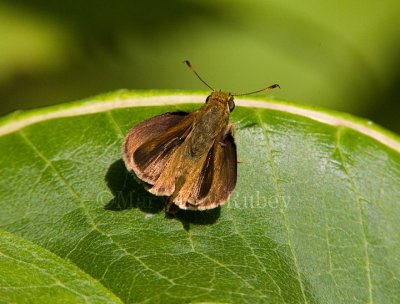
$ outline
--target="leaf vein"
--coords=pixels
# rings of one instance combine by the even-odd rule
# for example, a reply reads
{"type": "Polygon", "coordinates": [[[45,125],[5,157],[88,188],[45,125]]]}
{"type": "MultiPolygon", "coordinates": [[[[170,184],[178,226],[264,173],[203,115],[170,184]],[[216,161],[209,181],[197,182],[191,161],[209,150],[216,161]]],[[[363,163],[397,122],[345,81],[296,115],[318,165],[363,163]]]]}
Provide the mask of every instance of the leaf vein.
{"type": "Polygon", "coordinates": [[[231,222],[231,226],[235,231],[237,235],[241,238],[246,247],[250,249],[251,253],[252,256],[256,259],[258,263],[261,267],[263,272],[271,279],[273,283],[277,288],[279,297],[282,299],[283,303],[286,303],[284,297],[283,299],[282,290],[275,280],[268,272],[264,265],[261,261],[259,257],[255,254],[254,248],[249,244],[245,238],[239,231],[236,224],[235,220],[231,217],[231,212],[227,212],[229,219],[231,222]]]}
{"type": "Polygon", "coordinates": [[[248,282],[241,277],[241,276],[226,265],[211,257],[205,253],[204,252],[196,251],[196,253],[204,257],[220,267],[223,268],[233,275],[239,279],[248,287],[252,289],[257,292],[260,296],[262,298],[266,298],[266,295],[264,294],[248,282]]]}
{"type": "MultiPolygon", "coordinates": [[[[274,187],[277,194],[281,196],[282,192],[279,186],[277,172],[275,165],[273,161],[273,155],[269,138],[267,135],[267,131],[262,120],[259,109],[255,109],[256,116],[264,137],[269,158],[269,165],[271,169],[273,177],[274,187]]],[[[297,257],[295,253],[290,234],[290,230],[288,220],[284,211],[281,207],[281,213],[283,218],[283,222],[287,239],[288,246],[293,259],[294,264],[296,273],[304,303],[308,303],[305,293],[304,287],[302,281],[299,267],[297,257]]]]}
{"type": "Polygon", "coordinates": [[[358,211],[359,223],[361,226],[362,235],[363,239],[363,243],[365,258],[365,266],[366,276],[368,288],[368,295],[369,299],[368,303],[373,303],[372,284],[369,254],[369,243],[366,236],[366,228],[364,223],[363,214],[363,207],[361,201],[361,196],[358,190],[355,182],[346,164],[346,161],[341,148],[340,147],[341,135],[343,127],[338,127],[336,134],[336,146],[343,169],[353,189],[355,195],[357,206],[358,211]]]}

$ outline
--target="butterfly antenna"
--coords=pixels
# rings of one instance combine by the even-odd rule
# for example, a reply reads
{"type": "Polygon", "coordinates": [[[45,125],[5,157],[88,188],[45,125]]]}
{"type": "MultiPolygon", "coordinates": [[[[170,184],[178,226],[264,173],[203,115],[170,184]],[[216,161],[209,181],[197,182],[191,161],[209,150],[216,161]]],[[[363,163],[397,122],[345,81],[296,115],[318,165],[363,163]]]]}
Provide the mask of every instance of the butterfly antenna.
{"type": "Polygon", "coordinates": [[[275,88],[279,88],[281,87],[277,84],[274,84],[272,85],[259,90],[251,92],[239,94],[231,94],[234,96],[238,96],[249,95],[261,92],[266,90],[270,90],[275,88]]]}
{"type": "Polygon", "coordinates": [[[191,63],[189,62],[191,61],[186,60],[184,61],[183,61],[192,71],[197,76],[201,82],[202,82],[209,88],[213,91],[215,91],[212,87],[205,82],[195,70],[191,63]]]}

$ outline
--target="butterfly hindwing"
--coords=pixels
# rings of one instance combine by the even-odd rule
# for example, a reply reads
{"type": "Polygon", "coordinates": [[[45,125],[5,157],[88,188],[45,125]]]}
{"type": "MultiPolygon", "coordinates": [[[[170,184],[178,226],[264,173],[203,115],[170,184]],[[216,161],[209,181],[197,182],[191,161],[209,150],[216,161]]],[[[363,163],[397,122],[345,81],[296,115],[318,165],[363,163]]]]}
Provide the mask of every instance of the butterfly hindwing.
{"type": "Polygon", "coordinates": [[[217,137],[210,151],[209,152],[197,179],[197,181],[192,188],[189,200],[185,203],[181,201],[179,202],[174,202],[178,204],[180,208],[187,209],[203,210],[213,208],[225,202],[235,187],[237,176],[237,159],[236,146],[234,141],[232,125],[228,125],[227,129],[223,130],[217,137]]]}

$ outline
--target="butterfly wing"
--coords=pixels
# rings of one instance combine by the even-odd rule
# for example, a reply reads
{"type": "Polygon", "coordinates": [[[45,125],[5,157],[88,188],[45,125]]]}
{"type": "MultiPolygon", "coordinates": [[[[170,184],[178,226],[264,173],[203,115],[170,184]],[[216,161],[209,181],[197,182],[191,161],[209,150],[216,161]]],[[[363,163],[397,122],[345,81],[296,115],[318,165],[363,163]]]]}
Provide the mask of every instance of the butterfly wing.
{"type": "Polygon", "coordinates": [[[183,193],[178,194],[174,202],[181,208],[186,209],[203,210],[215,208],[219,205],[224,204],[235,187],[237,178],[237,156],[233,133],[233,126],[228,124],[228,127],[219,134],[207,156],[196,182],[191,189],[190,198],[186,201],[180,199],[188,196],[183,193]]]}
{"type": "Polygon", "coordinates": [[[134,172],[140,179],[149,184],[154,184],[165,167],[176,148],[182,143],[190,130],[193,123],[194,112],[190,113],[182,112],[172,112],[160,115],[144,121],[132,128],[125,139],[123,146],[123,156],[127,169],[134,172]]]}

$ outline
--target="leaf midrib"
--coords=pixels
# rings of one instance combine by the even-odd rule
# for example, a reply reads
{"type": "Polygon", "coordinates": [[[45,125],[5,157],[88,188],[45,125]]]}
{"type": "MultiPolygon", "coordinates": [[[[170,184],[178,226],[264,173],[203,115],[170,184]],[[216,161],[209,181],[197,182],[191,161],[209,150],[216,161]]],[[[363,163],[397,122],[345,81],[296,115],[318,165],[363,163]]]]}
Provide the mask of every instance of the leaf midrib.
{"type": "MultiPolygon", "coordinates": [[[[153,95],[133,91],[127,95],[111,95],[93,97],[90,101],[74,102],[60,106],[54,106],[41,109],[28,111],[3,117],[0,121],[0,136],[8,134],[19,130],[27,126],[48,120],[57,118],[78,116],[111,111],[117,109],[133,107],[160,106],[183,104],[199,104],[204,100],[207,93],[200,95],[192,92],[173,92],[153,91],[153,95]]],[[[312,107],[293,105],[290,103],[262,98],[255,98],[253,99],[240,99],[236,100],[236,105],[239,106],[255,108],[262,108],[277,111],[285,112],[318,121],[322,123],[338,127],[342,126],[356,131],[366,135],[378,141],[400,153],[400,140],[398,136],[368,121],[337,112],[318,109],[312,107]]]]}

